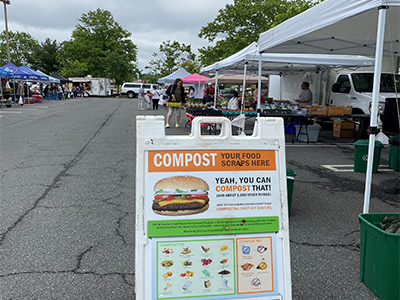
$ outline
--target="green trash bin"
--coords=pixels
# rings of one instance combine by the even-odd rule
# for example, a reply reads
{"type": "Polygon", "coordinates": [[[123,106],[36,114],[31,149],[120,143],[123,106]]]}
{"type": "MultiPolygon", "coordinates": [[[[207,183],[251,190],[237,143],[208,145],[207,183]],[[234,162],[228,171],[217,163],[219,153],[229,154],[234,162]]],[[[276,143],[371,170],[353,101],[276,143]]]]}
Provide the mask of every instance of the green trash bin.
{"type": "Polygon", "coordinates": [[[395,216],[399,217],[400,213],[368,213],[359,215],[360,229],[360,280],[366,284],[370,290],[376,294],[382,300],[400,300],[399,284],[400,280],[400,234],[389,233],[379,228],[378,226],[385,216],[395,216]]]}
{"type": "MultiPolygon", "coordinates": [[[[369,145],[369,140],[360,140],[355,143],[354,144],[354,172],[366,172],[367,168],[368,151],[369,145]]],[[[377,173],[380,159],[381,151],[383,147],[382,143],[378,141],[375,141],[374,157],[373,168],[372,173],[377,173]]]]}
{"type": "MultiPolygon", "coordinates": [[[[389,168],[394,170],[395,171],[399,172],[400,170],[400,148],[398,145],[394,145],[390,144],[389,149],[389,168]]],[[[389,136],[392,138],[399,137],[397,136],[389,136]]]]}
{"type": "Polygon", "coordinates": [[[286,168],[287,184],[288,203],[288,213],[290,217],[290,214],[292,200],[293,190],[294,182],[296,175],[296,174],[292,169],[288,168],[286,168]]]}

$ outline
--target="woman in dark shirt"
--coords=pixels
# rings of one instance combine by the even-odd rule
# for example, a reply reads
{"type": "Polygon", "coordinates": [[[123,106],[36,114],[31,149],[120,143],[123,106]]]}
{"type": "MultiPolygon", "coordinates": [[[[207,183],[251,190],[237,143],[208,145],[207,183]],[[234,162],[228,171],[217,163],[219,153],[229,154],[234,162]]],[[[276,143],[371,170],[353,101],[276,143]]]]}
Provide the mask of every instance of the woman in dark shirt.
{"type": "Polygon", "coordinates": [[[181,107],[183,102],[185,98],[185,94],[182,80],[179,78],[175,79],[175,80],[173,85],[169,87],[166,93],[169,97],[167,104],[169,108],[169,110],[167,116],[166,128],[170,127],[169,123],[174,113],[176,114],[176,123],[175,127],[179,127],[179,123],[181,111],[181,107]]]}

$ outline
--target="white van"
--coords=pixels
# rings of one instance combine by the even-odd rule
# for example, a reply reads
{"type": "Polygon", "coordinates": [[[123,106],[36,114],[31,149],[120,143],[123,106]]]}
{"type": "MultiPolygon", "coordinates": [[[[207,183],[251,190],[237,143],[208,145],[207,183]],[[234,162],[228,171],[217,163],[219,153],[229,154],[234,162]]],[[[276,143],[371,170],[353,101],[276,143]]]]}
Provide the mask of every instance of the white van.
{"type": "Polygon", "coordinates": [[[157,84],[153,84],[133,83],[124,83],[121,88],[121,94],[125,94],[130,98],[136,98],[138,94],[139,90],[139,89],[143,84],[144,86],[144,91],[146,92],[148,91],[153,92],[153,87],[155,87],[157,91],[158,89],[159,91],[159,87],[157,84]]]}

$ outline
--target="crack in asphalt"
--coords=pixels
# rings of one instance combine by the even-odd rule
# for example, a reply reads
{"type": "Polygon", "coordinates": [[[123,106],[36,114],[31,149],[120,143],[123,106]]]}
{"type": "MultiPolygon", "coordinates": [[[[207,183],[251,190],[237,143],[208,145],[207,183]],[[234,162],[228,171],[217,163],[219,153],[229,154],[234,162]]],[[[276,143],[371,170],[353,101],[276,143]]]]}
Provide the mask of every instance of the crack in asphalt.
{"type": "MultiPolygon", "coordinates": [[[[106,276],[120,276],[125,277],[124,282],[126,281],[126,276],[133,276],[136,274],[134,273],[124,273],[118,272],[102,273],[98,273],[91,271],[84,272],[80,271],[73,270],[69,270],[51,271],[46,270],[44,271],[33,271],[17,272],[5,274],[0,275],[0,278],[4,278],[14,276],[24,275],[43,274],[69,274],[69,273],[77,275],[88,275],[101,276],[99,277],[106,276]]],[[[126,283],[129,285],[134,286],[134,285],[128,282],[126,283]]]]}
{"type": "Polygon", "coordinates": [[[297,245],[312,247],[318,248],[325,247],[338,247],[345,248],[349,250],[359,252],[360,250],[360,244],[355,243],[345,244],[316,244],[305,242],[297,242],[291,239],[290,238],[290,242],[297,245]]]}
{"type": "Polygon", "coordinates": [[[27,210],[10,226],[6,230],[6,231],[0,234],[0,247],[2,245],[8,234],[9,234],[27,217],[29,213],[36,209],[41,201],[46,198],[49,193],[55,188],[57,187],[63,177],[70,176],[66,173],[79,162],[83,155],[83,154],[88,146],[92,141],[100,132],[105,126],[112,117],[121,106],[122,101],[119,106],[115,109],[101,125],[99,128],[83,147],[74,157],[70,162],[64,164],[64,169],[54,178],[53,182],[33,204],[33,206],[27,210]]]}
{"type": "Polygon", "coordinates": [[[123,235],[121,231],[122,221],[125,217],[129,215],[129,213],[127,212],[125,212],[124,215],[119,218],[118,218],[117,222],[116,235],[121,238],[122,241],[124,245],[127,245],[127,242],[124,235],[123,235]]]}

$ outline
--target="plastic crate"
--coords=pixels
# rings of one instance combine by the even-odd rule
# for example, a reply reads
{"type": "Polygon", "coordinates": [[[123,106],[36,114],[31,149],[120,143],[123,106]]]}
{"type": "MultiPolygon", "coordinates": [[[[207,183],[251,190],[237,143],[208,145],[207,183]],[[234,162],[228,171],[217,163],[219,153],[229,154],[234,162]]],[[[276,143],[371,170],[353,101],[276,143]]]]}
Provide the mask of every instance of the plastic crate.
{"type": "Polygon", "coordinates": [[[400,278],[400,235],[396,234],[388,233],[378,227],[378,226],[385,216],[400,216],[399,213],[370,213],[359,215],[360,229],[360,280],[366,284],[370,290],[376,294],[382,300],[400,300],[399,286],[400,278]]]}

